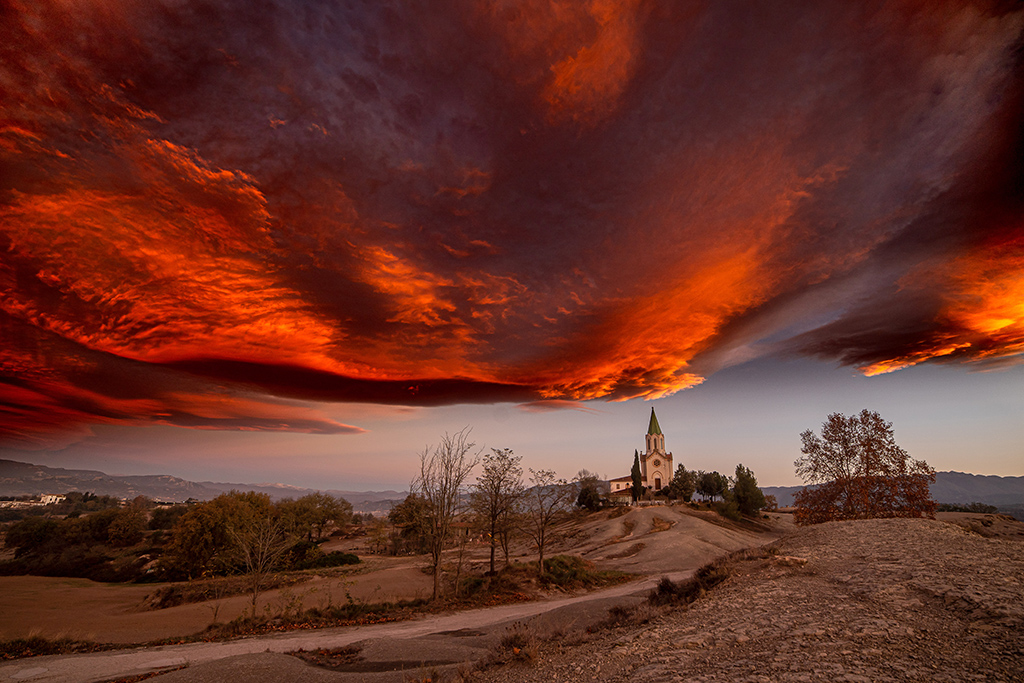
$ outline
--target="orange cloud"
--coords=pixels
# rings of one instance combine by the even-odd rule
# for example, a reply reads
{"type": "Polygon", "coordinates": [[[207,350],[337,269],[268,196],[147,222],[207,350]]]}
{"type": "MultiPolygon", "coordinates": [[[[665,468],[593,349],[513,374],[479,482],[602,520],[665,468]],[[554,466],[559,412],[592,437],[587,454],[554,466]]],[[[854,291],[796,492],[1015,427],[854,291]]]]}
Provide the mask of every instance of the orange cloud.
{"type": "Polygon", "coordinates": [[[954,290],[945,311],[947,317],[964,328],[965,334],[977,340],[982,358],[1008,357],[1024,352],[1024,238],[1019,234],[1009,239],[995,241],[955,260],[952,265],[954,290]]]}
{"type": "Polygon", "coordinates": [[[751,9],[741,20],[725,6],[604,1],[529,0],[437,8],[316,5],[299,21],[292,4],[270,0],[257,17],[244,2],[225,0],[198,19],[188,8],[129,3],[14,3],[0,30],[5,97],[0,104],[0,389],[0,431],[23,437],[68,425],[139,420],[204,428],[356,431],[310,411],[301,401],[357,401],[416,406],[505,400],[519,402],[655,398],[695,386],[721,366],[767,353],[793,351],[839,360],[875,374],[922,362],[1015,362],[1024,351],[1019,204],[1021,83],[1011,58],[1019,51],[1024,12],[994,3],[884,3],[869,23],[855,6],[813,3],[751,9]],[[333,26],[330,38],[310,27],[333,26]]]}
{"type": "Polygon", "coordinates": [[[597,27],[593,40],[551,66],[552,78],[544,90],[543,96],[550,108],[552,120],[568,119],[587,124],[598,122],[615,110],[636,68],[639,24],[643,19],[641,12],[642,0],[591,0],[586,7],[597,27]]]}

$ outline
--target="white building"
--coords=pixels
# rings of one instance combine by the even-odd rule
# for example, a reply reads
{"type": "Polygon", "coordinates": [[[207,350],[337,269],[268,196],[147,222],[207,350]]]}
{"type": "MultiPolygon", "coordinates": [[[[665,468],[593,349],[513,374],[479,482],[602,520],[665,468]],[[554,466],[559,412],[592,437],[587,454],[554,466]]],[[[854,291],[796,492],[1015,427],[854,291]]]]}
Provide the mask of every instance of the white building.
{"type": "MultiPolygon", "coordinates": [[[[673,475],[673,454],[665,450],[665,440],[653,407],[651,413],[648,431],[645,438],[646,444],[646,451],[642,454],[635,452],[635,457],[639,457],[641,474],[641,483],[653,491],[658,491],[669,484],[673,475]]],[[[631,475],[610,480],[610,498],[621,498],[625,497],[631,499],[630,489],[632,485],[631,475]]]]}

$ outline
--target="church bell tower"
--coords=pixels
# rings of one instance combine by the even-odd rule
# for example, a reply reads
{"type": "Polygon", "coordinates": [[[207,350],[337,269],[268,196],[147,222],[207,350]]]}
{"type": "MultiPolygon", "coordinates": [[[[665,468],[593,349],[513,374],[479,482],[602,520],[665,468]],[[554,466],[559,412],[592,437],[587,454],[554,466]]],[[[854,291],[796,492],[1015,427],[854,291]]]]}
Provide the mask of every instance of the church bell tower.
{"type": "Polygon", "coordinates": [[[653,405],[646,437],[646,450],[641,459],[642,476],[646,483],[652,490],[656,491],[666,486],[671,479],[673,471],[672,467],[673,455],[665,450],[665,438],[660,426],[653,405]]]}

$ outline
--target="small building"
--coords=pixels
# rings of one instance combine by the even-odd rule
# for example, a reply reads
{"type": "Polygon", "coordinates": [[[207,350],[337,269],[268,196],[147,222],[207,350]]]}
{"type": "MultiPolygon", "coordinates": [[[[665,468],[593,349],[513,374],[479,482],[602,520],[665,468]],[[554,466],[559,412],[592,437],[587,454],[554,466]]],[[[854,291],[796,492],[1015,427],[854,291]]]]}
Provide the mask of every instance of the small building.
{"type": "Polygon", "coordinates": [[[46,494],[41,496],[41,504],[44,505],[54,504],[62,502],[66,499],[66,495],[58,494],[46,494]]]}
{"type": "MultiPolygon", "coordinates": [[[[665,438],[652,405],[648,431],[645,437],[646,450],[642,455],[635,450],[635,457],[639,457],[641,474],[641,483],[655,492],[669,485],[674,472],[673,461],[673,454],[665,450],[665,438]]],[[[630,475],[609,480],[610,490],[609,499],[615,502],[629,502],[633,499],[631,495],[632,479],[630,475]]]]}

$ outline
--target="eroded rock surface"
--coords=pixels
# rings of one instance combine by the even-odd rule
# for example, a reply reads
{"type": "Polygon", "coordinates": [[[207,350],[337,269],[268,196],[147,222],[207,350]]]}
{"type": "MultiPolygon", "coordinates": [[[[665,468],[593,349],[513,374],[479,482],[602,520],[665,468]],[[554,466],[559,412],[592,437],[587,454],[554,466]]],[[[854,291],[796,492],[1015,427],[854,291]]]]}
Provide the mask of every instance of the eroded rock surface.
{"type": "Polygon", "coordinates": [[[721,682],[802,681],[1024,681],[1024,542],[986,538],[940,521],[896,519],[830,523],[801,530],[783,540],[778,553],[788,561],[759,560],[738,565],[736,574],[691,606],[670,612],[643,626],[618,628],[579,645],[546,645],[534,665],[487,670],[480,679],[506,682],[535,680],[660,682],[664,681],[721,682]]]}

